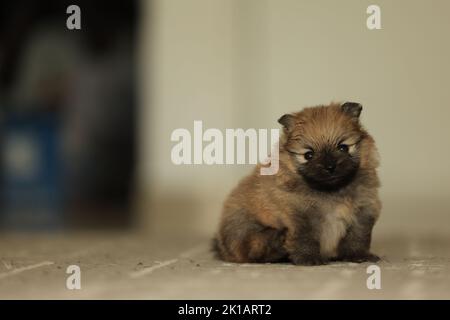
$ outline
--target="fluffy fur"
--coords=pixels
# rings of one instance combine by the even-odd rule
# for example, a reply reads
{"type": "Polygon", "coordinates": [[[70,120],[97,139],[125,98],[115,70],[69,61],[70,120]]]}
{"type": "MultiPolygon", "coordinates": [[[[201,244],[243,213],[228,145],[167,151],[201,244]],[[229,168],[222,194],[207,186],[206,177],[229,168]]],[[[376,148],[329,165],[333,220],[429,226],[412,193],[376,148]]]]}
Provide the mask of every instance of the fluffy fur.
{"type": "Polygon", "coordinates": [[[369,253],[372,229],[379,215],[381,206],[378,195],[379,181],[376,171],[378,164],[378,156],[374,140],[360,124],[359,117],[362,108],[359,103],[335,104],[306,108],[300,112],[282,116],[278,121],[285,127],[280,142],[280,152],[279,156],[280,168],[277,175],[267,176],[260,175],[260,165],[232,191],[225,203],[219,228],[215,241],[215,249],[221,259],[233,262],[264,262],[291,261],[295,264],[306,265],[322,264],[334,260],[340,260],[360,262],[367,261],[378,261],[378,256],[369,253]]]}

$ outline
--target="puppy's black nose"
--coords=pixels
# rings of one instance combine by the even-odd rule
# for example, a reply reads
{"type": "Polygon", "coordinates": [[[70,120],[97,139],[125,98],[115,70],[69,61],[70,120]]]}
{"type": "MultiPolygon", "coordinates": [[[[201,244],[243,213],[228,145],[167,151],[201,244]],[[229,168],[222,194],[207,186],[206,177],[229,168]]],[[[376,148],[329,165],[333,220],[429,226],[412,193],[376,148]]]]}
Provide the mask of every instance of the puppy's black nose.
{"type": "Polygon", "coordinates": [[[332,161],[334,162],[327,162],[324,167],[325,167],[326,171],[330,172],[328,173],[333,173],[335,171],[336,167],[336,162],[332,161]]]}

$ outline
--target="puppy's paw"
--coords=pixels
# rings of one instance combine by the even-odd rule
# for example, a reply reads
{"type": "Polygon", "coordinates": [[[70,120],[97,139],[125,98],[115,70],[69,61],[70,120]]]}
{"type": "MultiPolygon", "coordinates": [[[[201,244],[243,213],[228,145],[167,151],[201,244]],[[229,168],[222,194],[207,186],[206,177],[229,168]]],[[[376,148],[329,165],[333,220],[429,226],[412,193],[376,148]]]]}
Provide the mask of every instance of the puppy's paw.
{"type": "Polygon", "coordinates": [[[327,264],[327,260],[319,256],[312,256],[294,255],[296,256],[291,256],[291,260],[295,265],[312,266],[324,265],[327,264]]]}
{"type": "Polygon", "coordinates": [[[378,262],[382,259],[376,255],[371,253],[367,253],[367,254],[356,255],[352,256],[347,256],[340,260],[345,261],[357,263],[372,262],[378,262]]]}
{"type": "Polygon", "coordinates": [[[370,253],[366,255],[366,261],[371,262],[378,262],[382,259],[380,257],[374,254],[370,253]]]}

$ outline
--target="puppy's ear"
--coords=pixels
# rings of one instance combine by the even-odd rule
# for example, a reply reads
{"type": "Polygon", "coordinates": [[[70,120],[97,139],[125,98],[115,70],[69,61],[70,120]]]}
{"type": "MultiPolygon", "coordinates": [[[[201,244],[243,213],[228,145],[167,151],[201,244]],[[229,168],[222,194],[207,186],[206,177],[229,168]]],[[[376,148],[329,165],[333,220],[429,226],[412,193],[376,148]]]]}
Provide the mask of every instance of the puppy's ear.
{"type": "Polygon", "coordinates": [[[362,106],[360,103],[352,102],[346,102],[341,105],[341,107],[342,111],[351,117],[355,119],[358,119],[360,115],[362,110],[362,106]]]}
{"type": "Polygon", "coordinates": [[[291,114],[286,114],[284,115],[278,119],[278,123],[279,123],[283,126],[285,130],[289,132],[293,127],[295,123],[295,116],[294,116],[291,114]]]}

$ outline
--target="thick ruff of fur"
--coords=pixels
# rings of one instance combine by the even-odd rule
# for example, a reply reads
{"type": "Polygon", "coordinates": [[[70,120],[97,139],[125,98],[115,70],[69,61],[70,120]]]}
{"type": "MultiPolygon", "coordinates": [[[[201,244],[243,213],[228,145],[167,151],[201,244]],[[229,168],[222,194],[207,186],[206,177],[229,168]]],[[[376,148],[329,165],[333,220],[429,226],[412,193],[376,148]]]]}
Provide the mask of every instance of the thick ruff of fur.
{"type": "Polygon", "coordinates": [[[215,241],[215,250],[221,259],[233,262],[266,262],[291,261],[296,264],[309,265],[323,264],[330,260],[361,261],[375,261],[379,258],[369,252],[372,229],[379,215],[381,206],[378,195],[379,182],[376,171],[378,164],[378,155],[373,138],[364,129],[358,120],[362,107],[357,102],[307,108],[300,112],[286,115],[278,119],[285,129],[280,141],[279,170],[276,175],[260,176],[260,165],[232,191],[225,203],[219,228],[215,241]]]}

